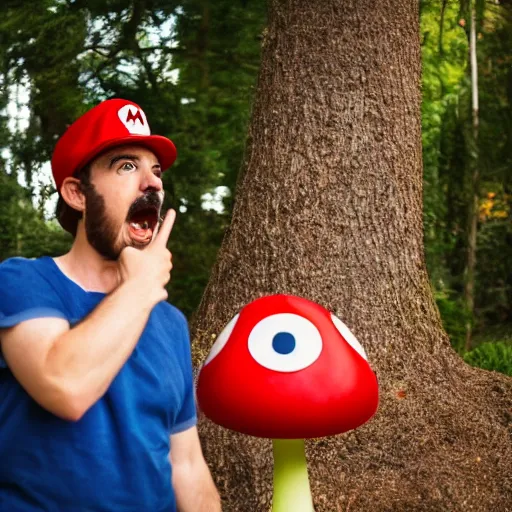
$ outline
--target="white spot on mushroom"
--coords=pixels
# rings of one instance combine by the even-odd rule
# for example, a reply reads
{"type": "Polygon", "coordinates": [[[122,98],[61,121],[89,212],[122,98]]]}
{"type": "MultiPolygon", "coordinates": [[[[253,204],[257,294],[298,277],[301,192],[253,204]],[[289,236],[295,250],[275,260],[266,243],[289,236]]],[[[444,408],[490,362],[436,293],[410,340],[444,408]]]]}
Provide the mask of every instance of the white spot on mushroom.
{"type": "Polygon", "coordinates": [[[332,320],[337,329],[350,346],[355,350],[368,362],[368,358],[362,346],[346,325],[338,318],[335,315],[331,314],[332,320]]]}
{"type": "Polygon", "coordinates": [[[220,353],[226,344],[235,326],[240,314],[238,313],[226,326],[220,334],[212,347],[208,356],[205,361],[203,366],[207,365],[212,360],[220,353]]]}

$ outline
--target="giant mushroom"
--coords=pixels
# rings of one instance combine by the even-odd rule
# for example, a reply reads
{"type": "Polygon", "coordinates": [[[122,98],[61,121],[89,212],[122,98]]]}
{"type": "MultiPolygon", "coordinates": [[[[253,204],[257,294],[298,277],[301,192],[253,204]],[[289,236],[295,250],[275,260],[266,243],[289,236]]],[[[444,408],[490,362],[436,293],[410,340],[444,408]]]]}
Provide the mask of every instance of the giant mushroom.
{"type": "Polygon", "coordinates": [[[274,459],[274,481],[273,512],[310,512],[314,510],[309,484],[303,439],[336,435],[359,427],[373,417],[378,405],[378,386],[376,376],[368,363],[365,351],[346,325],[337,317],[321,306],[304,298],[281,294],[262,297],[248,304],[228,323],[215,342],[199,373],[197,384],[197,396],[199,407],[210,420],[226,428],[248,435],[272,439],[274,459]]]}

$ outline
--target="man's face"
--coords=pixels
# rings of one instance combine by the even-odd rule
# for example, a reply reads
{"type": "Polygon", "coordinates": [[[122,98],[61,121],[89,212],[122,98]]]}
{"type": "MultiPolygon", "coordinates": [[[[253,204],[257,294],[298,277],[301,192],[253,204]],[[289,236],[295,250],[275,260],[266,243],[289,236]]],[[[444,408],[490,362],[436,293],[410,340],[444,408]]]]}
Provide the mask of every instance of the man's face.
{"type": "Polygon", "coordinates": [[[109,150],[98,157],[91,164],[90,184],[82,187],[87,202],[84,217],[85,231],[89,242],[105,259],[116,260],[124,247],[131,246],[142,249],[150,243],[159,220],[163,197],[160,165],[155,155],[149,150],[139,146],[126,145],[109,150]]]}

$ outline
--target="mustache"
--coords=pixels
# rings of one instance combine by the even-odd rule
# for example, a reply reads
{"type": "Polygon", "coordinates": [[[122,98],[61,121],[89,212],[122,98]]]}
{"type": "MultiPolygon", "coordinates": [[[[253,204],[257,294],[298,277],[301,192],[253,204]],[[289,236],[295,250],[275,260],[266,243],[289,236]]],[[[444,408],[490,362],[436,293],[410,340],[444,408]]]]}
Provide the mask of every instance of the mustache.
{"type": "Polygon", "coordinates": [[[134,201],[130,207],[127,215],[127,219],[129,219],[136,213],[144,209],[151,208],[155,208],[159,214],[164,200],[160,196],[157,191],[149,191],[142,196],[138,198],[134,201]]]}

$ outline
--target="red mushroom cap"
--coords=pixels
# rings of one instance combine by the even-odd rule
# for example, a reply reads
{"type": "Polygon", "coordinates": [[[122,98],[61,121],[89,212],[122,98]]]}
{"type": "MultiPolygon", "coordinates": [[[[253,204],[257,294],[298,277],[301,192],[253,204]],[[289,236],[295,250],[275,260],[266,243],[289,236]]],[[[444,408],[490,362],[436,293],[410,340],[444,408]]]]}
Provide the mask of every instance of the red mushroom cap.
{"type": "Polygon", "coordinates": [[[365,352],[350,331],[340,320],[318,304],[302,298],[286,295],[273,295],[258,299],[245,306],[229,323],[218,337],[199,374],[197,386],[198,403],[205,415],[217,424],[239,432],[258,437],[289,439],[320,437],[337,434],[356,428],[370,419],[375,413],[378,403],[378,386],[376,376],[367,362],[365,352]]]}

